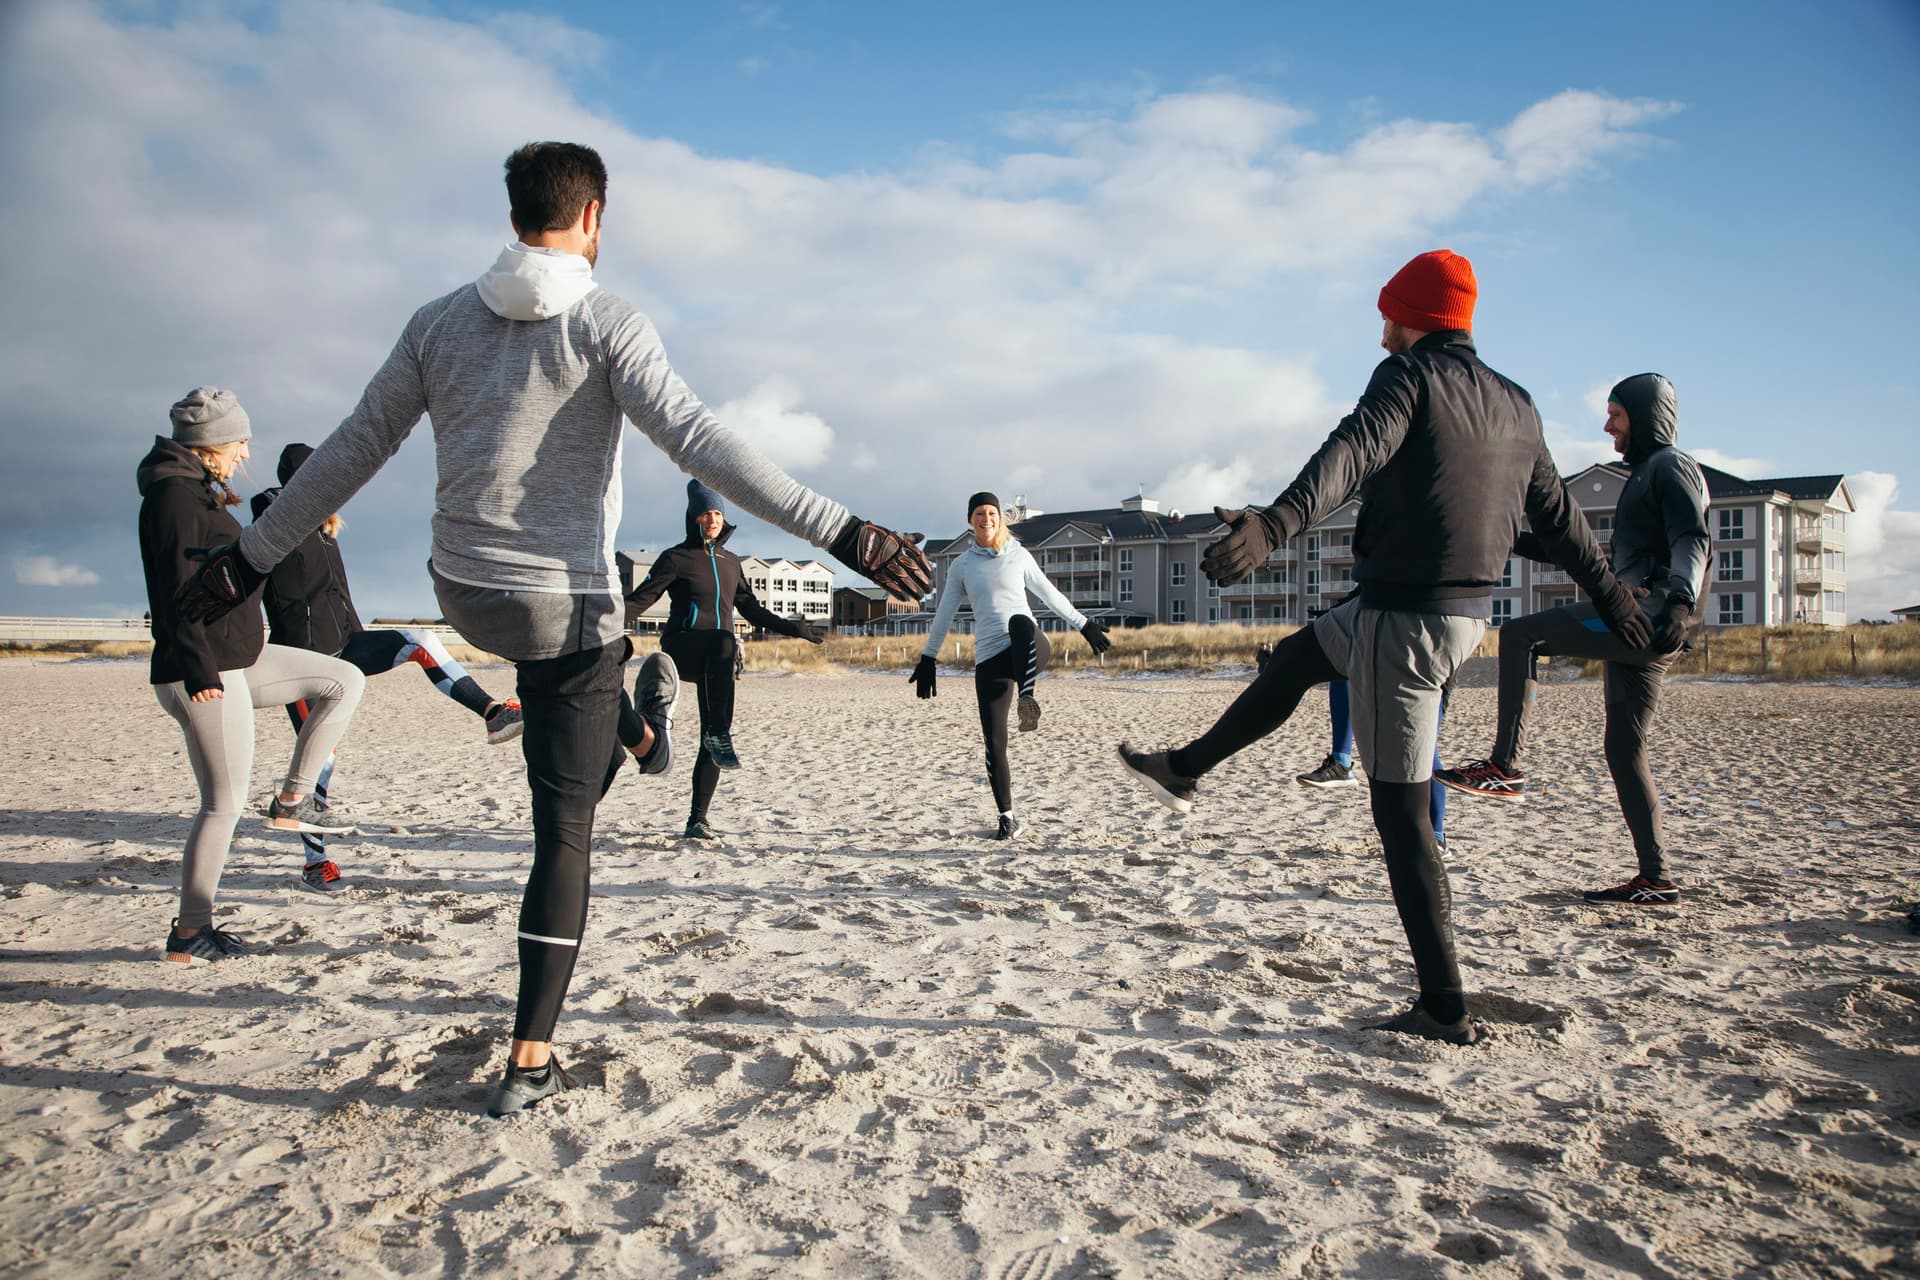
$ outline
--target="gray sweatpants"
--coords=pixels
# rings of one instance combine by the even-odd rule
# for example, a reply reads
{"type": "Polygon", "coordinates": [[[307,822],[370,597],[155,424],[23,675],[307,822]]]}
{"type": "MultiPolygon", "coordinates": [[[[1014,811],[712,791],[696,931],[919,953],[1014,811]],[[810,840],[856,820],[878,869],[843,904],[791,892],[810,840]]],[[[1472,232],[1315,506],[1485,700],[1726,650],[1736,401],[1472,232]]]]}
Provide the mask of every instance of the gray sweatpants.
{"type": "Polygon", "coordinates": [[[1357,748],[1369,778],[1394,783],[1425,783],[1431,779],[1444,691],[1459,665],[1471,656],[1487,626],[1480,618],[1365,608],[1357,597],[1320,616],[1312,624],[1314,635],[1334,668],[1345,673],[1350,685],[1350,711],[1357,748]]]}
{"type": "Polygon", "coordinates": [[[153,686],[161,707],[181,725],[201,800],[185,847],[178,923],[193,930],[210,924],[215,893],[249,786],[254,752],[254,709],[306,701],[310,712],[299,734],[283,790],[303,794],[312,792],[316,778],[344,734],[363,691],[365,678],[358,669],[340,659],[268,643],[252,667],[220,672],[225,693],[219,698],[193,703],[182,681],[153,686]]]}

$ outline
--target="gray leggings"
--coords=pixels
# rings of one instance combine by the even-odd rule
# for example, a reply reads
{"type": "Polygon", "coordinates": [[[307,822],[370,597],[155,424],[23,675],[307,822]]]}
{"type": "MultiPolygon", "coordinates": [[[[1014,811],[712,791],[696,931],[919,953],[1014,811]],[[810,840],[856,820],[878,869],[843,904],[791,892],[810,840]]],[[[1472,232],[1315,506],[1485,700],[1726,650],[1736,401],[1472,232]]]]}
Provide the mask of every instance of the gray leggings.
{"type": "Polygon", "coordinates": [[[304,795],[313,791],[315,780],[347,728],[364,688],[365,675],[345,661],[299,649],[267,644],[252,667],[221,672],[223,697],[193,703],[182,681],[153,686],[159,703],[182,727],[201,802],[186,842],[178,918],[182,928],[197,929],[211,924],[214,897],[250,782],[254,748],[254,709],[305,701],[310,713],[299,734],[283,790],[304,795]]]}

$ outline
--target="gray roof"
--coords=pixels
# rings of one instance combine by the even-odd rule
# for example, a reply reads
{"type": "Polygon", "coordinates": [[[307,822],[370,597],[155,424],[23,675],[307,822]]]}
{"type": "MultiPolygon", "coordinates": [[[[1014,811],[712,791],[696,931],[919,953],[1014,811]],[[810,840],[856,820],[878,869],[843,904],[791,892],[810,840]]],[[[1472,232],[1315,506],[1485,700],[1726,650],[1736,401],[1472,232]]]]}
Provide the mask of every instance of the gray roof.
{"type": "MultiPolygon", "coordinates": [[[[1111,538],[1117,541],[1176,539],[1191,539],[1205,536],[1220,526],[1210,509],[1203,514],[1183,515],[1177,520],[1171,519],[1171,513],[1127,510],[1118,507],[1085,511],[1045,513],[1011,525],[1010,530],[1021,543],[1030,547],[1040,544],[1070,525],[1079,527],[1095,538],[1111,538]]],[[[932,554],[942,554],[963,546],[970,533],[963,534],[933,544],[932,554]]]]}
{"type": "Polygon", "coordinates": [[[1791,498],[1797,500],[1830,499],[1843,483],[1844,475],[1833,475],[1774,478],[1753,481],[1755,485],[1786,493],[1791,498]]]}

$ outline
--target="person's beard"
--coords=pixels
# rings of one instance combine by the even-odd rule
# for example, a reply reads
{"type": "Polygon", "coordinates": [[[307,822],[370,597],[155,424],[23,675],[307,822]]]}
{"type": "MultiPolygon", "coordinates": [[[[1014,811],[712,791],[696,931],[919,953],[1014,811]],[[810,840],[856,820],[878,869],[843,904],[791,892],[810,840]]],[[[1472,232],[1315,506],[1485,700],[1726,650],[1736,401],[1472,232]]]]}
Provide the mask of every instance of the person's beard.
{"type": "Polygon", "coordinates": [[[594,235],[586,247],[584,255],[591,268],[597,265],[597,261],[600,239],[600,231],[597,227],[594,235]]]}

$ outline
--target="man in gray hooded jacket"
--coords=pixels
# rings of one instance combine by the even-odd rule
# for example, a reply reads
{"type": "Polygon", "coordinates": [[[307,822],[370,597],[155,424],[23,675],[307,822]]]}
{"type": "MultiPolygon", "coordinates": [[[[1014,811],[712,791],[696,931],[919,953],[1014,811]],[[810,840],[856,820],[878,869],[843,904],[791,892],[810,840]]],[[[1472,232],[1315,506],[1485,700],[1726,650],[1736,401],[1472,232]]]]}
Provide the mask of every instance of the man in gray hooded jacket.
{"type": "MultiPolygon", "coordinates": [[[[1586,892],[1587,901],[1645,906],[1677,905],[1680,889],[1669,879],[1657,793],[1649,766],[1647,738],[1665,672],[1701,628],[1700,603],[1709,560],[1706,480],[1693,458],[1677,449],[1677,402],[1671,382],[1657,373],[1643,373],[1623,380],[1610,391],[1606,430],[1631,470],[1616,509],[1610,563],[1616,577],[1638,595],[1655,626],[1652,646],[1630,649],[1601,621],[1594,605],[1583,603],[1520,617],[1501,628],[1496,742],[1490,758],[1434,774],[1442,783],[1473,794],[1517,801],[1524,796],[1525,780],[1519,764],[1536,683],[1536,662],[1541,655],[1596,659],[1604,662],[1605,754],[1623,813],[1635,843],[1640,872],[1625,884],[1586,892]]],[[[1534,535],[1522,534],[1514,551],[1538,562],[1564,563],[1564,547],[1534,535]]]]}

